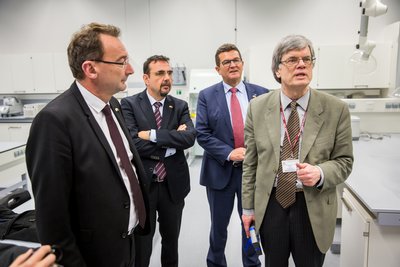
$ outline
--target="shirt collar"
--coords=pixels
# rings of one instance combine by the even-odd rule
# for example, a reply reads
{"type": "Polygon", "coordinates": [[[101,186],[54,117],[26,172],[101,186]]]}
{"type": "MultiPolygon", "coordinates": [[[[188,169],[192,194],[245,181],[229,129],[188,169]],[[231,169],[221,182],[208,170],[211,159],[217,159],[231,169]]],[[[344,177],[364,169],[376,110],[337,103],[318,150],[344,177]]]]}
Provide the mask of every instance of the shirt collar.
{"type": "MultiPolygon", "coordinates": [[[[244,84],[243,81],[239,81],[241,82],[236,86],[234,87],[239,91],[237,92],[244,93],[245,93],[245,89],[246,89],[244,84]]],[[[229,85],[223,81],[223,85],[225,94],[227,94],[230,89],[233,87],[229,85]]]]}
{"type": "Polygon", "coordinates": [[[81,84],[77,81],[76,80],[76,84],[86,103],[98,113],[100,113],[103,109],[108,103],[104,103],[101,99],[94,95],[89,91],[81,84]]]}
{"type": "Polygon", "coordinates": [[[153,106],[155,102],[159,102],[163,105],[161,106],[164,106],[164,103],[166,98],[165,96],[162,100],[158,101],[155,99],[149,94],[147,89],[146,88],[146,93],[150,102],[151,106],[153,106]]]}
{"type": "MultiPolygon", "coordinates": [[[[297,104],[305,111],[306,111],[308,106],[310,95],[310,88],[306,93],[305,95],[304,95],[300,98],[296,100],[297,104]]],[[[280,91],[280,95],[282,107],[284,107],[284,111],[287,108],[292,101],[291,99],[284,94],[282,90],[280,91]]]]}

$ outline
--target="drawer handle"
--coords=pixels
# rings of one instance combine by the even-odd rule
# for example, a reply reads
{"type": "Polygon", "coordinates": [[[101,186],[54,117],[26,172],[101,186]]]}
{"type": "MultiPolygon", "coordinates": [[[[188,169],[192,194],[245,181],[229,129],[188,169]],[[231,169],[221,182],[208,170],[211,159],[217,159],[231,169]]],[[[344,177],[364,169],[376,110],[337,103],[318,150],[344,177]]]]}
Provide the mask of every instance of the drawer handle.
{"type": "Polygon", "coordinates": [[[342,202],[346,207],[347,211],[352,212],[352,207],[351,206],[344,197],[341,197],[342,202]]]}

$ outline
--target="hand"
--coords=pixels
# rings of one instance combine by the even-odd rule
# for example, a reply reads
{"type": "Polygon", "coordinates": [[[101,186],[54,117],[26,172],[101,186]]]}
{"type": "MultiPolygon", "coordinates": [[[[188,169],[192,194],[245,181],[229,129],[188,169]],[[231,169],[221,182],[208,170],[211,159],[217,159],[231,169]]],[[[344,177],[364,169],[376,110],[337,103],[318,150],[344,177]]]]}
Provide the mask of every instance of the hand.
{"type": "Polygon", "coordinates": [[[320,169],[318,167],[311,165],[307,163],[297,163],[296,165],[298,169],[297,171],[297,175],[298,179],[302,182],[302,184],[306,186],[311,186],[309,187],[316,185],[319,181],[321,177],[320,169]]]}
{"type": "Polygon", "coordinates": [[[236,148],[231,152],[229,160],[230,159],[232,161],[243,161],[244,159],[245,154],[246,150],[246,148],[242,147],[238,148],[236,148]]]}
{"type": "Polygon", "coordinates": [[[31,249],[17,257],[9,267],[50,267],[54,265],[55,263],[56,257],[55,255],[51,253],[51,248],[48,244],[44,246],[40,247],[41,248],[35,251],[31,249]]]}
{"type": "Polygon", "coordinates": [[[141,139],[146,140],[150,140],[150,133],[151,131],[149,130],[145,130],[147,131],[142,131],[138,132],[138,137],[141,139]]]}
{"type": "Polygon", "coordinates": [[[251,237],[250,236],[250,234],[249,229],[253,221],[255,221],[255,216],[253,215],[244,215],[243,213],[242,218],[243,225],[247,238],[251,237]]]}
{"type": "Polygon", "coordinates": [[[185,131],[187,128],[188,127],[184,124],[180,125],[177,129],[177,131],[185,131]]]}

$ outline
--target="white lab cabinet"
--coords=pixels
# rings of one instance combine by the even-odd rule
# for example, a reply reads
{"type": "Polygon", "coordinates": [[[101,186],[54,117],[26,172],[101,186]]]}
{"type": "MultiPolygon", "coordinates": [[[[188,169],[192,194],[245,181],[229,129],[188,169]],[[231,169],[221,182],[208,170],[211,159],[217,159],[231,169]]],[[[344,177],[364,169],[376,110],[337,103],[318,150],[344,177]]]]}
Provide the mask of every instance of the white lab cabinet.
{"type": "Polygon", "coordinates": [[[72,82],[73,78],[69,67],[66,53],[34,53],[30,54],[0,54],[0,80],[2,81],[0,84],[0,94],[46,94],[59,93],[66,90],[72,82]]]}
{"type": "Polygon", "coordinates": [[[57,93],[61,93],[68,89],[74,80],[69,66],[67,53],[63,52],[64,53],[54,53],[54,67],[55,81],[55,85],[54,92],[57,93]]]}
{"type": "Polygon", "coordinates": [[[35,54],[32,56],[33,80],[34,89],[35,93],[51,93],[55,92],[55,87],[54,64],[54,58],[52,53],[44,53],[40,54],[35,54]]]}
{"type": "Polygon", "coordinates": [[[34,78],[33,69],[32,56],[29,54],[17,54],[11,56],[11,60],[10,64],[11,64],[13,87],[8,89],[10,89],[10,91],[4,93],[18,93],[16,94],[35,93],[34,86],[34,78]]]}
{"type": "MultiPolygon", "coordinates": [[[[199,92],[204,89],[210,86],[222,81],[221,77],[215,69],[192,69],[190,73],[189,84],[189,104],[188,102],[189,107],[190,115],[193,121],[194,125],[196,125],[196,119],[198,96],[199,92]]],[[[191,149],[190,154],[193,156],[202,156],[204,151],[202,147],[198,144],[196,139],[195,145],[191,149]]]]}
{"type": "Polygon", "coordinates": [[[31,125],[31,123],[0,123],[0,141],[4,142],[9,141],[15,141],[26,142],[28,138],[31,125]]]}
{"type": "Polygon", "coordinates": [[[11,64],[12,58],[10,55],[0,55],[0,93],[6,93],[11,92],[13,87],[12,70],[11,64]]]}
{"type": "Polygon", "coordinates": [[[342,224],[341,233],[341,246],[340,267],[352,267],[356,266],[363,267],[373,267],[377,266],[392,267],[398,267],[400,264],[400,226],[383,226],[379,224],[374,215],[369,212],[358,199],[356,195],[352,194],[348,189],[344,189],[343,198],[342,224]]]}

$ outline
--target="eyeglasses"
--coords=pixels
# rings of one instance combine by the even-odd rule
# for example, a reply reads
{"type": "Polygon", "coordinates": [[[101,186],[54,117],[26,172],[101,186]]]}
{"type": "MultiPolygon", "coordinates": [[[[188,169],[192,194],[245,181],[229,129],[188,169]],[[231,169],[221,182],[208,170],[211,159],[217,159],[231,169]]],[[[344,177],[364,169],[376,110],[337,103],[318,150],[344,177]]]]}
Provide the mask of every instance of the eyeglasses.
{"type": "Polygon", "coordinates": [[[167,75],[170,76],[172,76],[173,72],[172,70],[167,71],[161,70],[159,71],[158,71],[154,73],[153,74],[158,77],[163,77],[167,75]]]}
{"type": "Polygon", "coordinates": [[[122,68],[126,68],[126,67],[129,63],[129,58],[125,58],[124,61],[121,62],[107,61],[99,59],[94,59],[91,61],[99,62],[107,64],[112,64],[121,66],[122,68]]]}
{"type": "Polygon", "coordinates": [[[220,63],[225,67],[230,66],[232,62],[233,63],[235,64],[233,65],[238,65],[242,63],[242,60],[238,58],[230,60],[225,60],[220,63]]]}
{"type": "Polygon", "coordinates": [[[314,64],[315,58],[309,57],[311,56],[307,56],[305,57],[291,57],[286,60],[279,62],[289,67],[293,67],[298,65],[300,61],[301,60],[302,60],[305,66],[310,66],[313,62],[314,64]]]}

